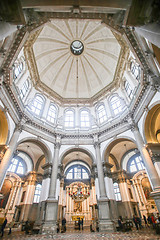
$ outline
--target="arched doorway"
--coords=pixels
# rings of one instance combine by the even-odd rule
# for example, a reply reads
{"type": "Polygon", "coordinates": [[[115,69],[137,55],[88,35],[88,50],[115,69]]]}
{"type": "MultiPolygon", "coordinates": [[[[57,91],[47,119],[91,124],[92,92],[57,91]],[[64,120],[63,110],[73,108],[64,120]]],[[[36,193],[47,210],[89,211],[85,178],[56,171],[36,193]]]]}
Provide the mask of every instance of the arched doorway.
{"type": "Polygon", "coordinates": [[[83,219],[83,226],[85,230],[89,229],[91,224],[93,227],[98,218],[96,193],[94,180],[91,174],[91,167],[84,161],[79,159],[75,159],[70,162],[65,166],[63,171],[64,173],[64,177],[61,181],[60,194],[58,206],[58,222],[61,229],[62,218],[65,218],[67,223],[67,231],[76,231],[76,229],[79,229],[78,222],[83,219]]]}

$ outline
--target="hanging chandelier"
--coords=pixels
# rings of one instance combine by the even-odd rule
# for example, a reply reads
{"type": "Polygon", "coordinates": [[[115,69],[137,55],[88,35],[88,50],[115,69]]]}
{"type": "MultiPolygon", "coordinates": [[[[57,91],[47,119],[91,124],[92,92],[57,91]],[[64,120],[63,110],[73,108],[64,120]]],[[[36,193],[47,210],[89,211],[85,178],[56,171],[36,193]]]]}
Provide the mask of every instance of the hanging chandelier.
{"type": "Polygon", "coordinates": [[[82,188],[81,184],[78,184],[77,187],[76,191],[73,192],[71,187],[69,190],[69,195],[75,202],[79,202],[83,201],[89,197],[90,195],[89,190],[88,192],[88,187],[86,187],[82,189],[82,188]]]}

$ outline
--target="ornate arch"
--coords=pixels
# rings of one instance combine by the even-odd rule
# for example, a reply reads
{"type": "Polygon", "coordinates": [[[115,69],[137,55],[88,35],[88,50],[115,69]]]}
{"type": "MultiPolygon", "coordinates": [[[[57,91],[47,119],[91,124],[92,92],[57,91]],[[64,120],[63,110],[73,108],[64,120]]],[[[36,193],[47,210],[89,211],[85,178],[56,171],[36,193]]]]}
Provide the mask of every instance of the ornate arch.
{"type": "Polygon", "coordinates": [[[51,162],[52,156],[51,150],[50,149],[42,139],[30,137],[29,137],[22,139],[19,141],[17,146],[22,143],[29,142],[33,143],[39,147],[40,147],[40,148],[43,152],[46,160],[46,164],[47,163],[51,162]]]}

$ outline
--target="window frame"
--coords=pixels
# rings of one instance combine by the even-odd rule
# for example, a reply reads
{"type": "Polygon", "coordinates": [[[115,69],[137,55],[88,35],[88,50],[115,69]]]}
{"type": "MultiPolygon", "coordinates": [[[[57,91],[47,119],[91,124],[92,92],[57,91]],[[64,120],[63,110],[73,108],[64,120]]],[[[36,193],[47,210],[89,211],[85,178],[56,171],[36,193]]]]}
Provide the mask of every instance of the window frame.
{"type": "Polygon", "coordinates": [[[67,181],[68,180],[76,180],[74,181],[83,180],[89,180],[90,178],[90,173],[88,169],[84,166],[80,164],[75,164],[71,166],[70,166],[65,173],[67,181]],[[77,168],[81,169],[80,175],[81,173],[81,178],[75,178],[75,174],[79,172],[78,171],[76,172],[74,171],[75,168],[79,169],[77,168]],[[72,178],[67,178],[67,176],[72,169],[73,171],[70,173],[72,174],[72,178]],[[88,174],[88,178],[82,178],[84,173],[87,173],[88,174]],[[82,171],[85,170],[85,172],[82,171]]]}
{"type": "Polygon", "coordinates": [[[48,122],[55,124],[56,124],[58,114],[58,110],[56,105],[53,103],[52,102],[49,106],[47,116],[46,118],[48,122]],[[52,114],[54,112],[55,113],[55,117],[52,117],[50,114],[49,116],[50,108],[53,107],[55,108],[55,111],[51,111],[52,114]],[[52,121],[48,119],[49,117],[51,117],[49,118],[54,120],[52,121]]]}
{"type": "Polygon", "coordinates": [[[133,76],[138,80],[140,80],[141,72],[141,70],[140,65],[132,61],[131,60],[130,66],[130,70],[133,76]]]}
{"type": "Polygon", "coordinates": [[[75,111],[73,109],[69,108],[67,109],[65,109],[64,118],[64,127],[67,128],[74,128],[75,126],[75,111]],[[72,119],[74,120],[70,121],[70,117],[71,115],[69,116],[67,116],[67,112],[72,112],[72,115],[73,118],[72,119]],[[66,116],[69,120],[69,121],[66,121],[66,116]],[[67,125],[65,124],[68,123],[67,125]],[[71,123],[73,124],[70,124],[71,123]]]}
{"type": "Polygon", "coordinates": [[[90,111],[87,109],[81,109],[79,113],[79,117],[80,115],[79,119],[80,123],[79,121],[79,127],[83,129],[87,129],[91,127],[91,122],[90,111]],[[88,114],[88,117],[88,121],[82,121],[82,113],[84,112],[88,113],[87,114],[85,117],[84,115],[84,120],[88,114]],[[82,124],[82,123],[84,123],[83,127],[82,124]],[[87,122],[88,124],[89,125],[86,124],[87,122]]]}
{"type": "Polygon", "coordinates": [[[112,95],[109,100],[110,105],[112,113],[115,115],[113,116],[116,116],[121,115],[119,114],[123,112],[123,107],[121,99],[117,94],[114,95],[112,95]],[[114,98],[116,98],[120,104],[121,110],[120,110],[119,106],[114,109],[113,107],[113,103],[115,105],[116,104],[117,106],[117,101],[114,101],[112,104],[112,102],[114,98]],[[117,108],[118,112],[116,114],[115,111],[117,108]]]}
{"type": "Polygon", "coordinates": [[[41,194],[42,190],[42,184],[38,183],[35,187],[35,190],[33,199],[33,203],[39,203],[40,201],[41,194]]]}
{"type": "Polygon", "coordinates": [[[21,89],[20,90],[20,96],[23,101],[27,95],[28,91],[29,93],[30,85],[30,77],[28,77],[24,82],[21,89]]]}
{"type": "Polygon", "coordinates": [[[16,155],[14,155],[9,166],[7,170],[9,172],[15,173],[15,174],[23,176],[27,171],[27,166],[25,162],[20,156],[16,155]],[[17,172],[17,171],[20,166],[18,165],[22,164],[23,169],[23,173],[21,173],[17,172]],[[19,161],[17,163],[15,164],[11,162],[15,160],[19,161]],[[13,166],[16,166],[14,171],[12,171],[13,166]]]}
{"type": "Polygon", "coordinates": [[[122,201],[121,192],[120,191],[119,184],[116,182],[113,183],[115,197],[116,199],[116,201],[122,201]],[[115,184],[116,184],[116,185],[115,186],[115,184]]]}
{"type": "MultiPolygon", "coordinates": [[[[41,117],[42,116],[45,104],[45,99],[43,95],[37,94],[36,94],[33,99],[31,105],[30,109],[32,113],[36,116],[41,117]],[[42,107],[41,108],[37,108],[37,106],[34,106],[34,102],[36,102],[36,98],[41,98],[42,100],[42,104],[41,105],[42,107]],[[39,110],[39,114],[36,113],[36,110],[39,110]],[[34,111],[32,110],[33,106],[35,110],[34,111]]],[[[38,103],[36,104],[40,104],[39,103],[37,100],[38,103]]]]}
{"type": "Polygon", "coordinates": [[[124,88],[129,99],[131,100],[133,97],[133,91],[131,87],[131,86],[127,80],[125,80],[124,83],[124,88]]]}
{"type": "Polygon", "coordinates": [[[96,113],[98,120],[99,124],[101,124],[105,122],[106,120],[107,122],[107,115],[105,107],[103,103],[99,104],[96,108],[96,113]],[[103,107],[103,110],[99,110],[100,107],[103,107]],[[102,113],[102,116],[100,116],[100,113],[102,113]],[[103,121],[100,120],[103,119],[103,121]]]}
{"type": "Polygon", "coordinates": [[[127,164],[127,171],[132,174],[133,174],[142,170],[145,170],[145,165],[141,156],[140,153],[136,153],[131,157],[130,158],[127,164]],[[137,170],[133,171],[130,170],[131,166],[135,166],[137,168],[135,169],[137,170]],[[139,159],[140,157],[140,161],[138,163],[136,160],[137,157],[139,159]],[[134,164],[131,165],[131,164],[134,160],[134,164]],[[140,164],[140,169],[139,167],[140,164]]]}

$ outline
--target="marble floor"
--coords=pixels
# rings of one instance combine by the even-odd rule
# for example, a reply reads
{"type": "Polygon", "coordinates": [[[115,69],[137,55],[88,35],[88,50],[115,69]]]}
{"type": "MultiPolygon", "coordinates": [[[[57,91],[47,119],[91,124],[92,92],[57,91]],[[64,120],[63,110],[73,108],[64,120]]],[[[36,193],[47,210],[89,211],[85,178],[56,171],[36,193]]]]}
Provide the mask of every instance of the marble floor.
{"type": "Polygon", "coordinates": [[[155,230],[151,229],[143,228],[142,230],[138,230],[132,229],[132,231],[126,232],[125,233],[119,232],[106,233],[108,232],[101,233],[99,232],[92,233],[88,231],[79,231],[79,230],[72,232],[61,233],[50,235],[38,235],[40,234],[33,235],[31,234],[27,235],[23,232],[18,232],[12,231],[12,235],[7,235],[8,231],[6,230],[2,239],[26,240],[37,240],[54,239],[59,240],[63,239],[78,240],[84,240],[82,239],[89,240],[95,240],[99,239],[108,240],[160,240],[160,235],[155,234],[155,230]]]}

